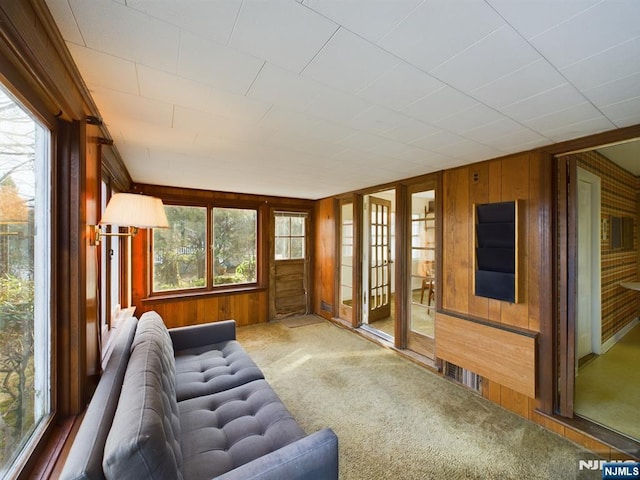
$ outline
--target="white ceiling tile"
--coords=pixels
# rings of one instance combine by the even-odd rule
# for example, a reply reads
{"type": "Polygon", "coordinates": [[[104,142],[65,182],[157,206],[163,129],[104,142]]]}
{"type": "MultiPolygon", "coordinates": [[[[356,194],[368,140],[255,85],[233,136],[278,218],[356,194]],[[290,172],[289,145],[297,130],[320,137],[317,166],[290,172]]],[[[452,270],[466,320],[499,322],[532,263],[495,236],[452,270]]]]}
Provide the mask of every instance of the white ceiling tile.
{"type": "Polygon", "coordinates": [[[434,151],[438,153],[442,153],[454,158],[474,162],[480,161],[501,156],[503,152],[495,148],[467,139],[463,139],[462,141],[448,145],[444,147],[435,148],[434,151]]]}
{"type": "Polygon", "coordinates": [[[407,151],[412,149],[412,147],[402,143],[393,141],[380,136],[374,135],[364,132],[358,132],[340,141],[340,143],[346,147],[357,149],[377,155],[392,156],[401,155],[407,151]]]}
{"type": "Polygon", "coordinates": [[[540,55],[512,29],[505,25],[486,36],[471,46],[443,63],[438,67],[429,72],[442,81],[454,87],[467,91],[481,87],[536,61],[541,59],[540,55]]]}
{"type": "Polygon", "coordinates": [[[89,87],[102,87],[113,90],[136,95],[139,94],[138,82],[135,65],[133,62],[98,51],[73,44],[67,44],[67,45],[78,68],[84,73],[83,78],[89,87]]]}
{"type": "Polygon", "coordinates": [[[456,54],[467,48],[504,24],[504,20],[488,5],[482,0],[464,0],[460,1],[442,0],[427,0],[422,4],[378,42],[381,46],[425,71],[429,71],[456,54]]]}
{"type": "Polygon", "coordinates": [[[402,113],[427,123],[432,124],[440,120],[468,109],[479,104],[476,100],[450,87],[446,86],[438,90],[409,105],[402,110],[402,113]]]}
{"type": "Polygon", "coordinates": [[[537,118],[549,113],[560,111],[585,102],[585,98],[571,85],[565,82],[565,84],[547,91],[537,94],[509,105],[500,109],[502,113],[517,121],[523,122],[533,118],[537,118]]]}
{"type": "Polygon", "coordinates": [[[349,122],[352,118],[359,114],[371,106],[371,104],[363,99],[354,95],[350,95],[337,90],[327,89],[319,93],[309,104],[305,110],[312,115],[321,118],[328,120],[345,124],[349,122]]]}
{"type": "Polygon", "coordinates": [[[56,0],[46,0],[47,6],[52,14],[57,26],[66,42],[71,42],[78,45],[84,45],[84,39],[83,39],[68,2],[56,0]]]}
{"type": "Polygon", "coordinates": [[[357,115],[347,123],[349,126],[370,133],[379,134],[393,128],[410,118],[406,116],[384,107],[373,105],[357,115]]]}
{"type": "Polygon", "coordinates": [[[636,0],[606,0],[575,16],[563,23],[531,39],[531,43],[539,50],[541,54],[558,68],[563,68],[593,55],[597,54],[636,37],[640,35],[640,3],[636,0]]]}
{"type": "Polygon", "coordinates": [[[550,133],[586,120],[587,121],[594,119],[603,119],[602,115],[590,102],[585,102],[578,105],[573,106],[563,110],[545,114],[539,117],[524,121],[523,123],[533,130],[545,136],[549,136],[550,133]]]}
{"type": "Polygon", "coordinates": [[[337,32],[305,69],[303,75],[342,91],[350,93],[356,93],[366,87],[377,78],[397,65],[399,60],[373,44],[342,28],[337,32]]]}
{"type": "Polygon", "coordinates": [[[137,65],[137,74],[140,87],[139,94],[144,97],[161,101],[168,103],[181,105],[187,107],[198,108],[209,95],[211,88],[207,85],[142,65],[137,65]]]}
{"type": "Polygon", "coordinates": [[[94,88],[91,93],[101,113],[104,117],[107,124],[113,119],[124,117],[128,119],[137,120],[143,123],[167,127],[171,127],[173,112],[173,105],[155,100],[102,88],[94,88]]]}
{"type": "Polygon", "coordinates": [[[526,38],[531,38],[567,20],[581,12],[600,2],[602,0],[572,0],[568,1],[548,0],[487,0],[490,5],[499,12],[502,17],[526,38]]]}
{"type": "Polygon", "coordinates": [[[602,112],[619,128],[640,124],[640,96],[623,102],[621,102],[605,106],[601,108],[602,112]]]}
{"type": "Polygon", "coordinates": [[[140,94],[145,97],[154,99],[232,119],[242,119],[252,122],[258,121],[270,107],[270,105],[251,98],[217,89],[204,84],[171,74],[139,65],[137,69],[140,86],[140,94]]]}
{"type": "Polygon", "coordinates": [[[554,130],[547,130],[544,135],[556,142],[560,142],[603,132],[611,129],[615,127],[609,120],[602,116],[598,116],[590,119],[584,120],[571,124],[564,124],[554,130]]]}
{"type": "Polygon", "coordinates": [[[566,83],[566,79],[544,59],[540,59],[477,89],[470,91],[473,97],[495,108],[500,108],[559,86],[566,83]]]}
{"type": "Polygon", "coordinates": [[[247,96],[265,102],[299,111],[304,110],[321,92],[325,91],[327,87],[293,72],[288,71],[268,63],[266,63],[249,89],[247,96]]]}
{"type": "Polygon", "coordinates": [[[447,146],[457,144],[467,140],[463,137],[453,133],[442,130],[438,130],[412,142],[412,144],[426,150],[442,153],[446,153],[444,150],[447,146]]]}
{"type": "Polygon", "coordinates": [[[180,130],[219,137],[231,136],[250,128],[250,122],[246,119],[238,119],[201,111],[176,105],[173,118],[173,127],[180,130]]]}
{"type": "Polygon", "coordinates": [[[378,40],[394,26],[407,16],[423,0],[377,0],[373,2],[364,2],[360,0],[303,0],[304,5],[365,38],[374,42],[378,40]]]}
{"type": "Polygon", "coordinates": [[[443,87],[443,83],[426,73],[405,62],[399,62],[394,68],[386,72],[358,93],[359,96],[374,103],[386,106],[392,109],[400,110],[415,101],[443,87]]]}
{"type": "Polygon", "coordinates": [[[501,120],[504,116],[487,106],[481,104],[477,104],[472,107],[450,116],[444,118],[433,123],[437,127],[455,133],[461,134],[467,131],[501,120]]]}
{"type": "Polygon", "coordinates": [[[610,105],[626,101],[640,96],[640,72],[627,77],[590,89],[584,91],[584,95],[595,105],[600,108],[610,105]]]}
{"type": "Polygon", "coordinates": [[[616,46],[612,48],[562,69],[561,73],[578,88],[584,90],[593,88],[631,75],[640,72],[640,37],[634,39],[616,46]]]}
{"type": "Polygon", "coordinates": [[[530,144],[535,141],[541,144],[548,143],[548,139],[536,132],[530,129],[508,119],[505,119],[472,131],[464,133],[466,137],[500,150],[508,150],[510,153],[524,150],[523,148],[516,150],[510,149],[514,145],[519,145],[530,144]]]}
{"type": "MultiPolygon", "coordinates": [[[[518,143],[540,138],[540,135],[510,119],[504,117],[494,122],[485,124],[464,132],[464,137],[470,139],[490,145],[494,146],[498,149],[498,144],[493,140],[498,139],[504,140],[507,136],[510,138],[519,135],[518,143]]],[[[499,145],[504,147],[504,142],[499,145]]]]}
{"type": "Polygon", "coordinates": [[[245,94],[265,62],[260,59],[198,36],[184,32],[181,39],[180,52],[177,71],[178,75],[236,94],[245,94]]]}
{"type": "Polygon", "coordinates": [[[178,28],[120,4],[112,2],[97,2],[89,0],[69,0],[74,15],[87,47],[105,52],[109,54],[171,72],[175,71],[178,54],[178,48],[180,33],[178,28]],[[110,21],[103,21],[106,17],[110,21]]]}
{"type": "Polygon", "coordinates": [[[381,132],[380,135],[397,141],[403,143],[410,143],[415,140],[434,133],[440,130],[436,127],[425,123],[410,117],[407,117],[391,129],[381,132]]]}
{"type": "Polygon", "coordinates": [[[338,25],[298,3],[287,0],[244,0],[230,40],[229,45],[291,71],[300,72],[338,29],[338,25]]]}
{"type": "Polygon", "coordinates": [[[132,8],[196,34],[222,44],[226,44],[233,28],[242,0],[218,0],[210,2],[199,0],[162,1],[154,0],[127,0],[127,5],[132,8]]]}

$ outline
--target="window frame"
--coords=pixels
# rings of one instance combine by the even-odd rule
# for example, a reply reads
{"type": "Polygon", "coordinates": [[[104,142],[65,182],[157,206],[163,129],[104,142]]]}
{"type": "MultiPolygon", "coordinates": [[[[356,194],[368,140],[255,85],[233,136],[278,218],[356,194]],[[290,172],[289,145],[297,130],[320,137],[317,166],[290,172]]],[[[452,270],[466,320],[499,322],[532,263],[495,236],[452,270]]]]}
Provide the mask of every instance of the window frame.
{"type": "MultiPolygon", "coordinates": [[[[34,410],[43,409],[43,413],[30,429],[28,436],[23,437],[16,452],[12,452],[9,463],[2,468],[3,474],[22,478],[33,462],[35,452],[40,451],[54,428],[54,420],[57,415],[57,397],[58,393],[56,343],[57,319],[55,290],[57,278],[55,256],[57,231],[56,199],[57,185],[55,180],[56,164],[57,132],[52,123],[8,81],[0,76],[0,90],[35,123],[34,144],[34,181],[36,185],[34,196],[35,211],[33,226],[37,236],[34,240],[33,263],[34,292],[33,305],[34,338],[33,338],[34,372],[37,365],[46,370],[39,375],[47,377],[42,405],[38,406],[38,401],[34,399],[34,410]],[[43,324],[45,331],[36,336],[43,324]],[[35,296],[36,291],[42,291],[41,295],[35,296]]],[[[35,373],[34,388],[39,386],[35,373]]]]}
{"type": "Polygon", "coordinates": [[[274,243],[274,261],[278,262],[285,261],[296,261],[305,260],[307,255],[307,229],[308,213],[304,212],[296,212],[276,210],[273,215],[274,221],[274,235],[273,239],[274,243]],[[289,245],[287,258],[277,258],[277,239],[287,239],[289,245]],[[280,218],[287,218],[289,222],[289,233],[286,235],[278,235],[277,228],[277,219],[280,218]],[[291,252],[292,239],[299,239],[302,238],[302,247],[301,252],[302,256],[296,257],[292,257],[291,252]],[[298,218],[302,220],[302,234],[296,235],[292,234],[292,218],[298,218]]]}
{"type": "Polygon", "coordinates": [[[148,252],[145,273],[147,280],[147,299],[166,299],[180,297],[198,296],[250,291],[264,288],[263,274],[264,270],[263,264],[264,258],[262,243],[263,230],[263,210],[259,202],[236,202],[214,201],[202,202],[171,198],[162,198],[164,206],[197,207],[206,207],[206,236],[205,277],[205,286],[196,288],[178,289],[155,291],[153,287],[154,279],[153,280],[154,270],[153,229],[149,229],[147,238],[148,246],[148,252]],[[213,212],[215,208],[250,210],[255,211],[256,217],[256,281],[252,282],[236,284],[225,284],[215,285],[213,271],[214,254],[213,249],[213,212]]]}

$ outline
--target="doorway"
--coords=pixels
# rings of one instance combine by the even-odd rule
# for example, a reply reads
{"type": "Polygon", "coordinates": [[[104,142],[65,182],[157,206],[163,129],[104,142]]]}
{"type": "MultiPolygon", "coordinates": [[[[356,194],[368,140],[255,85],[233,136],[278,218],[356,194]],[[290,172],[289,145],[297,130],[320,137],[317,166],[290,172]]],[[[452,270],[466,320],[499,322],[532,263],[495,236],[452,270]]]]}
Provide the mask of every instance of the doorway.
{"type": "Polygon", "coordinates": [[[366,329],[388,341],[393,341],[395,329],[395,306],[394,269],[392,268],[394,261],[393,255],[395,251],[395,189],[364,196],[363,201],[363,292],[362,327],[366,329]]]}
{"type": "Polygon", "coordinates": [[[637,233],[640,223],[640,165],[633,161],[625,168],[609,152],[607,146],[591,150],[574,152],[558,157],[559,212],[558,235],[560,275],[558,336],[560,343],[557,405],[563,416],[591,423],[637,442],[640,438],[640,410],[636,407],[640,394],[640,373],[636,367],[640,357],[640,294],[631,287],[640,281],[640,244],[637,233]]]}
{"type": "Polygon", "coordinates": [[[439,287],[436,265],[437,229],[436,188],[435,182],[411,186],[408,190],[408,197],[410,213],[409,219],[410,225],[409,237],[410,246],[408,250],[409,280],[409,295],[407,311],[407,346],[410,350],[435,360],[435,330],[436,292],[439,287]]]}
{"type": "Polygon", "coordinates": [[[270,276],[270,319],[279,319],[295,315],[304,315],[310,313],[310,300],[308,292],[309,281],[307,232],[309,231],[309,215],[305,212],[274,211],[272,218],[272,244],[270,276]]]}
{"type": "Polygon", "coordinates": [[[577,279],[576,360],[576,376],[579,372],[579,366],[589,361],[593,356],[601,354],[601,245],[600,241],[601,205],[601,181],[600,177],[582,168],[577,167],[578,246],[577,279]]]}

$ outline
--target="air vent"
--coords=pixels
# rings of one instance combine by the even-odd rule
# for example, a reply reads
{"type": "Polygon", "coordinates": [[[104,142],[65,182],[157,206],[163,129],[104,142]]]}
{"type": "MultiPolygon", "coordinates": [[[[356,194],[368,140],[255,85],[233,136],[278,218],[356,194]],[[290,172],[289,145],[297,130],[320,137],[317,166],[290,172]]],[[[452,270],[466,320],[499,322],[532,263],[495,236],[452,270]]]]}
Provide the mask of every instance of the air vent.
{"type": "Polygon", "coordinates": [[[481,390],[481,379],[482,377],[475,373],[451,363],[444,361],[443,372],[445,377],[455,381],[475,391],[480,392],[481,390]]]}
{"type": "Polygon", "coordinates": [[[321,301],[321,306],[320,304],[321,310],[328,312],[333,312],[333,308],[332,304],[329,303],[324,301],[321,301]]]}

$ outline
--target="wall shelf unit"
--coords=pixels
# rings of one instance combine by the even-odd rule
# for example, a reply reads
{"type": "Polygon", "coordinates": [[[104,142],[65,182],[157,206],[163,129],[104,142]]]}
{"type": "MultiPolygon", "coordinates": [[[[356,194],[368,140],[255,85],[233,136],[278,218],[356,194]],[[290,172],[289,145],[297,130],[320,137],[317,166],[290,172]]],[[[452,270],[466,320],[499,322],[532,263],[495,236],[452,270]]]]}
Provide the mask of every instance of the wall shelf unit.
{"type": "Polygon", "coordinates": [[[474,283],[474,294],[478,296],[514,303],[520,302],[521,289],[518,288],[519,260],[519,217],[523,209],[521,200],[492,203],[474,205],[475,268],[474,283]]]}

